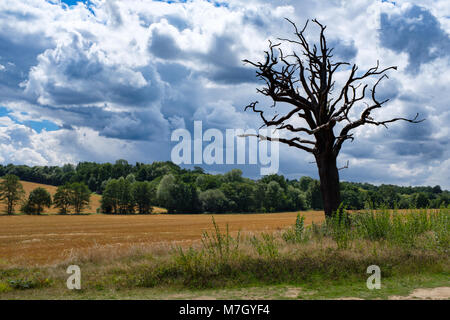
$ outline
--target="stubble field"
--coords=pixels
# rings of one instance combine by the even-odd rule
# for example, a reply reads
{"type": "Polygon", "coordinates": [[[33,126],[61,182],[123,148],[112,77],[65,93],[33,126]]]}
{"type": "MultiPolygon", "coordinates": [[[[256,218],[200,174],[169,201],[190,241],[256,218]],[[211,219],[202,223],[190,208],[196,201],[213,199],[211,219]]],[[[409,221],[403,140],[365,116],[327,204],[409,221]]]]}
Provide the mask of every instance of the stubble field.
{"type": "MultiPolygon", "coordinates": [[[[131,246],[165,245],[168,249],[172,244],[186,246],[200,240],[203,232],[212,230],[211,215],[170,215],[166,214],[148,215],[95,215],[62,216],[58,215],[34,216],[0,216],[0,265],[49,265],[63,261],[73,255],[104,247],[113,253],[125,250],[131,246]]],[[[289,212],[272,214],[230,214],[214,215],[216,221],[223,231],[228,223],[231,234],[236,234],[239,230],[243,233],[250,233],[281,230],[293,224],[298,212],[289,212]]],[[[305,217],[305,224],[317,223],[324,220],[323,212],[316,211],[302,212],[305,217]]]]}

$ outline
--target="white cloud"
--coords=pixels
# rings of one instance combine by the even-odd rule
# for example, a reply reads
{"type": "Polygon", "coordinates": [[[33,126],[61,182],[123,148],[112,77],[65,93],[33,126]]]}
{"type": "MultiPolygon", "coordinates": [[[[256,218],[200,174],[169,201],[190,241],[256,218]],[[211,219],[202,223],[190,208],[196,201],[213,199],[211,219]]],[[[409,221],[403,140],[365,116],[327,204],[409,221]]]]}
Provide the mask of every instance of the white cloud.
{"type": "MultiPolygon", "coordinates": [[[[398,65],[399,71],[390,73],[390,79],[381,84],[379,94],[394,98],[376,115],[381,119],[397,116],[412,116],[417,112],[424,113],[428,120],[420,125],[392,125],[388,131],[380,127],[357,129],[355,142],[344,145],[341,161],[350,160],[350,168],[341,174],[346,179],[358,181],[425,184],[436,183],[449,188],[448,143],[450,117],[446,95],[450,82],[449,55],[426,60],[436,53],[426,55],[417,73],[408,72],[411,55],[407,51],[409,43],[397,50],[383,46],[380,13],[401,19],[414,5],[424,6],[438,22],[444,36],[450,32],[450,6],[446,0],[438,0],[424,4],[415,0],[399,0],[394,3],[368,0],[344,1],[296,1],[230,0],[220,7],[206,0],[197,0],[181,3],[136,0],[120,1],[92,0],[94,14],[82,3],[67,8],[56,1],[28,0],[24,1],[2,0],[0,4],[0,42],[5,44],[0,50],[0,106],[6,106],[17,121],[48,120],[58,124],[62,129],[50,132],[44,130],[40,133],[7,117],[0,117],[0,159],[3,163],[54,164],[84,160],[113,161],[117,158],[145,161],[168,158],[170,131],[179,127],[191,128],[193,120],[203,120],[206,125],[220,128],[243,127],[258,128],[261,124],[258,114],[243,113],[243,107],[254,100],[271,105],[254,91],[261,83],[250,82],[254,74],[243,66],[241,59],[261,60],[269,38],[292,36],[292,27],[282,18],[289,17],[302,25],[306,19],[317,18],[327,26],[328,39],[342,48],[362,70],[372,67],[379,58],[382,66],[398,65]],[[151,149],[161,151],[153,155],[151,149]]],[[[301,151],[282,148],[281,172],[291,176],[298,174],[315,174],[315,166],[308,163],[311,157],[301,151]]],[[[336,74],[337,86],[346,80],[348,70],[336,74]]]]}

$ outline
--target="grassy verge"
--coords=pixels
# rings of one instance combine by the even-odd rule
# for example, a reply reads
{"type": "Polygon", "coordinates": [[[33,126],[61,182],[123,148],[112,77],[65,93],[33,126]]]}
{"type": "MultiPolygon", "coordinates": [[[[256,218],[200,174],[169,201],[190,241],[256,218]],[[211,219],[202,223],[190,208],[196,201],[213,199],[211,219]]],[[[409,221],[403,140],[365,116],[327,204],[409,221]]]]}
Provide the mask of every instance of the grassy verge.
{"type": "Polygon", "coordinates": [[[138,247],[116,254],[112,249],[100,248],[83,255],[74,257],[60,265],[48,267],[24,268],[0,267],[0,298],[78,298],[82,299],[102,298],[111,299],[116,298],[189,299],[197,297],[210,298],[249,298],[249,294],[259,299],[312,298],[333,298],[347,296],[366,298],[386,298],[391,295],[403,295],[418,287],[448,286],[450,273],[449,242],[449,209],[443,209],[435,212],[415,211],[406,214],[384,211],[372,211],[351,215],[342,210],[332,219],[321,225],[304,226],[304,220],[299,216],[293,227],[281,232],[231,236],[228,230],[223,231],[214,223],[214,232],[204,234],[201,242],[190,248],[172,247],[138,247]],[[65,286],[67,277],[66,268],[73,264],[79,265],[82,273],[82,290],[75,292],[67,290],[65,286]],[[382,290],[367,290],[367,267],[371,265],[378,265],[381,270],[382,290]]]}
{"type": "Polygon", "coordinates": [[[276,285],[266,285],[234,288],[212,289],[197,289],[193,290],[173,287],[135,288],[91,288],[79,290],[69,290],[63,287],[55,286],[40,289],[16,290],[0,294],[1,299],[62,299],[73,300],[86,299],[90,300],[97,299],[148,299],[153,300],[168,299],[172,300],[187,299],[217,299],[221,300],[276,299],[288,300],[293,299],[337,299],[345,297],[355,297],[363,299],[387,299],[393,296],[409,296],[416,288],[432,288],[445,286],[450,287],[449,273],[431,274],[411,275],[403,277],[394,277],[382,280],[382,286],[380,290],[368,290],[363,282],[325,282],[305,283],[301,285],[280,284],[276,285]]]}

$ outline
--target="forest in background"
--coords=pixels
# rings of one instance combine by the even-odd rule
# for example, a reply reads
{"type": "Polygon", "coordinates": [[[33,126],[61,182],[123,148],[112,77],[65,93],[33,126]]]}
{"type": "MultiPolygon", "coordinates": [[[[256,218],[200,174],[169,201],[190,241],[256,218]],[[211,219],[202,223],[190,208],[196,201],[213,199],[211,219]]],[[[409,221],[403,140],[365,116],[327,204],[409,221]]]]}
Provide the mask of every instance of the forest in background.
{"type": "MultiPolygon", "coordinates": [[[[113,163],[80,162],[78,165],[66,164],[62,166],[52,166],[0,165],[0,176],[11,174],[18,176],[21,180],[58,186],[80,182],[86,184],[91,191],[103,195],[101,211],[105,213],[123,213],[146,212],[138,208],[140,201],[135,197],[144,196],[147,204],[160,206],[167,208],[169,212],[186,213],[217,212],[273,212],[303,210],[323,210],[319,181],[305,176],[298,179],[287,179],[281,175],[273,174],[255,180],[243,177],[240,169],[234,169],[224,174],[208,174],[201,168],[185,169],[171,162],[154,162],[150,164],[138,163],[133,165],[122,159],[113,163]]],[[[341,200],[346,208],[355,210],[367,207],[408,208],[437,208],[450,205],[450,192],[438,186],[426,186],[410,187],[391,185],[382,185],[378,186],[367,183],[340,182],[341,200]]]]}

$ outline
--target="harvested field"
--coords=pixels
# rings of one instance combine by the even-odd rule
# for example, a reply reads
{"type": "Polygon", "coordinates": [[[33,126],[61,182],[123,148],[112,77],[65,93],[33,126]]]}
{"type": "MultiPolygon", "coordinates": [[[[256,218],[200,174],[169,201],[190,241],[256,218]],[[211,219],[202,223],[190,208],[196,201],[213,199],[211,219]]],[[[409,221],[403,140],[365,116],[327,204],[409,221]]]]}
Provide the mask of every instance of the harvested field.
{"type": "MultiPolygon", "coordinates": [[[[160,215],[90,215],[62,216],[58,215],[38,216],[0,216],[0,265],[42,265],[53,264],[65,260],[75,252],[82,252],[94,247],[105,246],[121,249],[136,245],[149,245],[161,243],[172,243],[187,245],[201,238],[203,231],[212,230],[211,215],[174,215],[162,214],[160,215]]],[[[243,233],[280,230],[294,224],[298,212],[289,212],[272,214],[228,214],[214,215],[216,221],[221,228],[225,228],[227,222],[231,232],[236,234],[239,230],[243,233]]],[[[305,223],[318,222],[325,220],[323,212],[315,211],[301,212],[305,217],[305,223]]]]}

